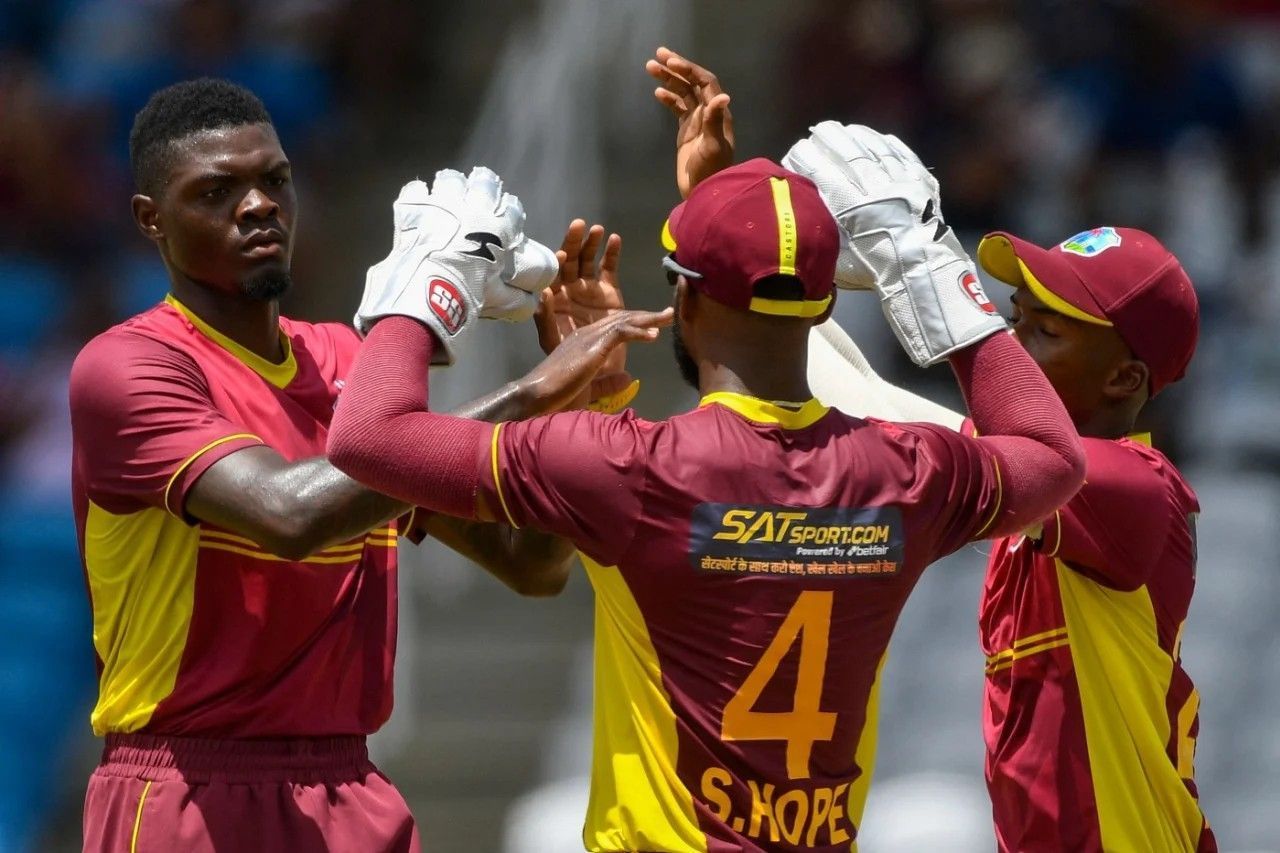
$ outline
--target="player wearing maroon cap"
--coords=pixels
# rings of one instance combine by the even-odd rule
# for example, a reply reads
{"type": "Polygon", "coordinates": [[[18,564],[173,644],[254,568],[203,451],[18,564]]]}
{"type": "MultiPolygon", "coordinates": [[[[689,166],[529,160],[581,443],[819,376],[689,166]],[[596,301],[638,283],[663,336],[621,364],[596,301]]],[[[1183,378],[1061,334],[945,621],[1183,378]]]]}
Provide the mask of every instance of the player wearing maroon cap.
{"type": "MultiPolygon", "coordinates": [[[[873,761],[876,682],[894,622],[925,565],[984,534],[1011,532],[1050,512],[1080,485],[1080,453],[1064,411],[1030,358],[1002,332],[1005,323],[973,302],[941,301],[941,282],[970,263],[944,246],[925,261],[905,257],[912,285],[883,295],[901,309],[900,339],[933,361],[950,356],[985,436],[975,439],[932,425],[901,426],[849,417],[812,399],[806,379],[806,342],[812,326],[829,315],[839,240],[837,226],[811,182],[766,160],[752,160],[705,181],[668,219],[666,271],[674,287],[677,361],[704,396],[698,409],[660,422],[582,412],[492,427],[422,411],[434,338],[413,312],[391,310],[366,338],[329,436],[330,459],[353,477],[439,511],[542,528],[574,540],[596,592],[596,702],[594,766],[584,842],[592,851],[848,850],[856,837],[873,761]],[[1005,403],[1009,386],[1021,390],[1017,406],[1005,403]]],[[[932,237],[921,211],[937,204],[936,187],[916,160],[898,172],[870,175],[862,195],[861,221],[879,223],[906,243],[932,237]],[[908,207],[893,200],[904,191],[914,200],[908,207]]],[[[403,275],[371,276],[366,302],[416,287],[412,263],[403,275]]],[[[640,326],[671,322],[671,309],[656,315],[616,314],[601,323],[640,326]]]]}
{"type": "MultiPolygon", "coordinates": [[[[159,247],[173,290],[165,302],[99,335],[80,352],[71,374],[74,500],[92,612],[101,687],[91,724],[107,744],[84,801],[84,845],[87,850],[403,850],[417,848],[417,832],[402,797],[368,760],[363,738],[383,725],[391,710],[396,621],[396,541],[407,506],[352,481],[322,458],[329,421],[360,340],[349,327],[280,318],[276,300],[287,287],[296,205],[289,165],[265,110],[251,93],[222,81],[203,80],[167,88],[154,96],[135,121],[130,150],[139,191],[132,201],[138,228],[159,247]]],[[[437,517],[428,528],[525,592],[552,591],[563,585],[569,549],[551,538],[437,517]]],[[[534,291],[555,271],[551,252],[517,242],[516,263],[526,280],[492,280],[480,297],[453,311],[511,316],[533,313],[534,291]]],[[[563,374],[545,364],[533,375],[467,407],[473,417],[506,418],[548,410],[563,374]]],[[[479,169],[470,181],[453,172],[453,187],[491,210],[500,203],[497,183],[479,169]]],[[[422,209],[409,186],[396,207],[397,220],[422,209]]],[[[577,224],[565,249],[581,246],[583,227],[577,224]]]]}
{"type": "MultiPolygon", "coordinates": [[[[1032,530],[994,543],[980,614],[980,639],[988,656],[984,729],[988,747],[987,772],[1001,850],[1216,850],[1216,843],[1198,806],[1193,766],[1199,699],[1180,662],[1180,638],[1194,583],[1196,497],[1179,473],[1133,424],[1146,400],[1183,375],[1196,346],[1199,310],[1192,285],[1175,257],[1150,235],[1135,229],[1103,227],[1083,232],[1047,250],[1000,231],[980,243],[977,260],[989,274],[1015,287],[1013,326],[1019,342],[1038,363],[1069,411],[1088,455],[1088,481],[1070,502],[1032,530]]],[[[662,47],[646,68],[662,85],[655,95],[679,118],[676,180],[683,194],[734,159],[729,100],[713,73],[662,47]]],[[[823,395],[862,411],[956,426],[963,417],[881,381],[846,334],[828,322],[811,337],[810,383],[823,395]]],[[[835,275],[842,287],[864,287],[853,272],[869,245],[855,227],[849,188],[866,161],[878,158],[858,143],[859,128],[824,122],[789,152],[785,163],[814,179],[850,241],[835,275]]]]}

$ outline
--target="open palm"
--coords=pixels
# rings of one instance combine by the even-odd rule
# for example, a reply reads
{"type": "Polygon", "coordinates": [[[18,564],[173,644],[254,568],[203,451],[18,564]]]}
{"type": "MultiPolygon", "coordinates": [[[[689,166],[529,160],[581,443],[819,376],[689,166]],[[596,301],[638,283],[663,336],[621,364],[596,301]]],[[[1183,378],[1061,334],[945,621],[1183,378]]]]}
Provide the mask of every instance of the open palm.
{"type": "Polygon", "coordinates": [[[656,53],[656,59],[646,62],[646,71],[662,84],[655,90],[655,97],[675,115],[678,121],[676,163],[677,184],[682,196],[686,197],[699,182],[732,164],[734,152],[733,120],[729,110],[730,97],[722,89],[717,78],[713,73],[662,46],[656,53]]]}
{"type": "MultiPolygon", "coordinates": [[[[573,332],[625,308],[618,279],[618,266],[621,248],[621,236],[611,233],[606,242],[604,226],[594,225],[588,228],[584,220],[576,219],[568,226],[561,248],[556,253],[560,268],[556,280],[540,293],[540,302],[536,318],[540,347],[549,355],[573,332]],[[605,246],[603,257],[597,265],[597,258],[602,242],[605,246]]],[[[626,370],[626,346],[618,346],[610,351],[588,392],[587,400],[595,400],[623,391],[632,381],[626,370]]]]}

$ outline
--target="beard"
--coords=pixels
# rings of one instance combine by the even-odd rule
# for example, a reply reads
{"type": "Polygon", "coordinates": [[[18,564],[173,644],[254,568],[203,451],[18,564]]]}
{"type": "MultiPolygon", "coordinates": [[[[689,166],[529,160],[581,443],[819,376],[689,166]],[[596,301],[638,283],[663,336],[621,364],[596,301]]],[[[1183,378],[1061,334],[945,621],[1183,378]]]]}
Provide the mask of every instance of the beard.
{"type": "Polygon", "coordinates": [[[672,336],[674,356],[681,376],[687,384],[696,391],[700,390],[700,379],[698,367],[696,363],[689,353],[682,337],[680,320],[677,318],[672,328],[672,336]]]}
{"type": "Polygon", "coordinates": [[[287,269],[266,270],[242,282],[240,286],[240,291],[242,295],[253,301],[265,302],[278,299],[286,293],[291,287],[292,282],[290,273],[287,269]]]}

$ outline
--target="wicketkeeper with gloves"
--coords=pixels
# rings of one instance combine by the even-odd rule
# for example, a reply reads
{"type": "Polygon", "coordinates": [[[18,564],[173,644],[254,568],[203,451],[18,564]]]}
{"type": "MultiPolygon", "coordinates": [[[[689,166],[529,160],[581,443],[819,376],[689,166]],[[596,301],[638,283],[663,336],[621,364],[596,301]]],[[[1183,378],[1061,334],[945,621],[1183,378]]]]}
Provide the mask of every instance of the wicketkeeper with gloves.
{"type": "MultiPolygon", "coordinates": [[[[441,357],[458,331],[443,325],[431,293],[438,283],[466,302],[512,271],[509,247],[522,230],[518,216],[492,217],[455,204],[459,234],[492,228],[492,263],[415,250],[370,275],[359,322],[371,325],[333,422],[328,447],[332,463],[369,487],[441,513],[549,531],[576,544],[596,593],[595,750],[585,844],[592,851],[681,851],[715,849],[848,850],[860,822],[873,754],[875,683],[896,618],[925,565],[975,539],[1012,533],[1054,511],[1083,481],[1083,457],[1066,412],[1043,375],[993,311],[950,294],[974,269],[957,245],[936,241],[937,187],[918,161],[897,141],[869,132],[863,141],[896,160],[866,162],[849,194],[856,211],[845,225],[891,237],[861,270],[890,306],[898,339],[922,363],[950,359],[982,437],[975,438],[933,425],[899,425],[850,417],[813,399],[807,378],[807,343],[812,327],[830,315],[841,229],[811,181],[766,160],[752,160],[704,180],[667,219],[665,267],[675,306],[660,314],[620,312],[569,336],[562,346],[602,327],[617,339],[644,339],[674,315],[677,364],[703,397],[696,410],[658,422],[580,410],[496,425],[430,412],[427,364],[441,357]]],[[[418,244],[437,246],[451,237],[422,232],[418,244]]]]}
{"type": "MultiPolygon", "coordinates": [[[[1146,402],[1185,374],[1198,338],[1198,302],[1191,282],[1175,256],[1149,234],[1132,228],[1096,227],[1046,249],[999,230],[983,237],[976,255],[990,276],[1014,288],[1012,327],[1018,342],[1042,369],[1070,416],[1087,457],[1088,482],[1059,510],[993,543],[979,614],[980,639],[986,656],[983,728],[987,749],[986,774],[1001,851],[1215,851],[1218,845],[1200,807],[1194,769],[1200,697],[1180,660],[1181,640],[1195,581],[1197,497],[1180,472],[1134,424],[1146,402]]],[[[962,251],[935,204],[937,185],[928,177],[929,192],[899,182],[895,204],[936,225],[935,232],[907,234],[864,215],[868,173],[924,170],[902,144],[858,126],[824,120],[787,152],[783,164],[813,179],[843,231],[836,281],[847,289],[874,289],[901,340],[904,326],[939,322],[964,335],[976,314],[941,317],[930,308],[907,317],[912,264],[877,265],[895,251],[921,257],[948,301],[991,305],[966,264],[958,281],[949,258],[962,251]]],[[[677,183],[683,194],[733,161],[733,137],[728,98],[713,73],[662,47],[645,68],[662,84],[655,96],[678,117],[677,183]]],[[[881,380],[845,333],[830,321],[811,335],[809,377],[820,398],[843,407],[896,420],[927,420],[975,434],[982,426],[881,380]]],[[[933,361],[926,339],[908,332],[903,342],[918,365],[933,361]]],[[[1021,388],[1005,389],[1011,405],[1021,404],[1021,388]]]]}
{"type": "MultiPolygon", "coordinates": [[[[277,299],[288,289],[296,202],[288,162],[261,101],[237,85],[206,79],[161,89],[137,116],[131,138],[136,226],[157,246],[170,276],[171,293],[163,303],[99,335],[80,352],[71,375],[74,501],[92,610],[101,686],[91,725],[106,745],[84,801],[85,850],[413,851],[419,847],[417,828],[401,795],[369,760],[364,742],[391,714],[397,592],[396,548],[412,506],[353,481],[323,458],[330,418],[361,340],[345,325],[304,323],[279,316],[277,299]]],[[[452,342],[480,316],[522,321],[535,313],[541,290],[559,276],[554,294],[544,294],[543,342],[589,315],[600,288],[594,265],[601,231],[573,223],[560,256],[522,236],[523,211],[489,170],[438,173],[434,198],[420,181],[407,185],[394,205],[395,248],[370,274],[369,299],[356,321],[410,305],[433,330],[440,362],[452,362],[452,342]],[[385,289],[422,280],[413,295],[385,289]]],[[[594,356],[612,332],[580,332],[528,376],[461,408],[464,415],[494,420],[524,417],[628,387],[615,347],[610,365],[594,356]]],[[[524,593],[554,593],[564,582],[571,546],[546,534],[435,516],[426,529],[524,593]]],[[[616,247],[605,259],[603,276],[616,269],[616,247]]]]}

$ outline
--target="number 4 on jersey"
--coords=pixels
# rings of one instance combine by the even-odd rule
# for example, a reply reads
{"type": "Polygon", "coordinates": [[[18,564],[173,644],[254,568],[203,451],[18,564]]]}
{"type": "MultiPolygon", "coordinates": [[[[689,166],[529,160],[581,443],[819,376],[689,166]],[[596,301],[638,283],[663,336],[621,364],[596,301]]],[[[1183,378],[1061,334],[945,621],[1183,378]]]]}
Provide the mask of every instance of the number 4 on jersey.
{"type": "Polygon", "coordinates": [[[792,779],[810,778],[810,759],[814,743],[833,738],[837,714],[820,710],[820,705],[827,655],[834,592],[810,590],[802,592],[758,662],[724,709],[721,736],[724,741],[782,740],[787,742],[786,755],[788,777],[792,779]],[[789,650],[798,638],[800,642],[799,665],[791,711],[782,712],[759,712],[754,708],[789,650]]]}

